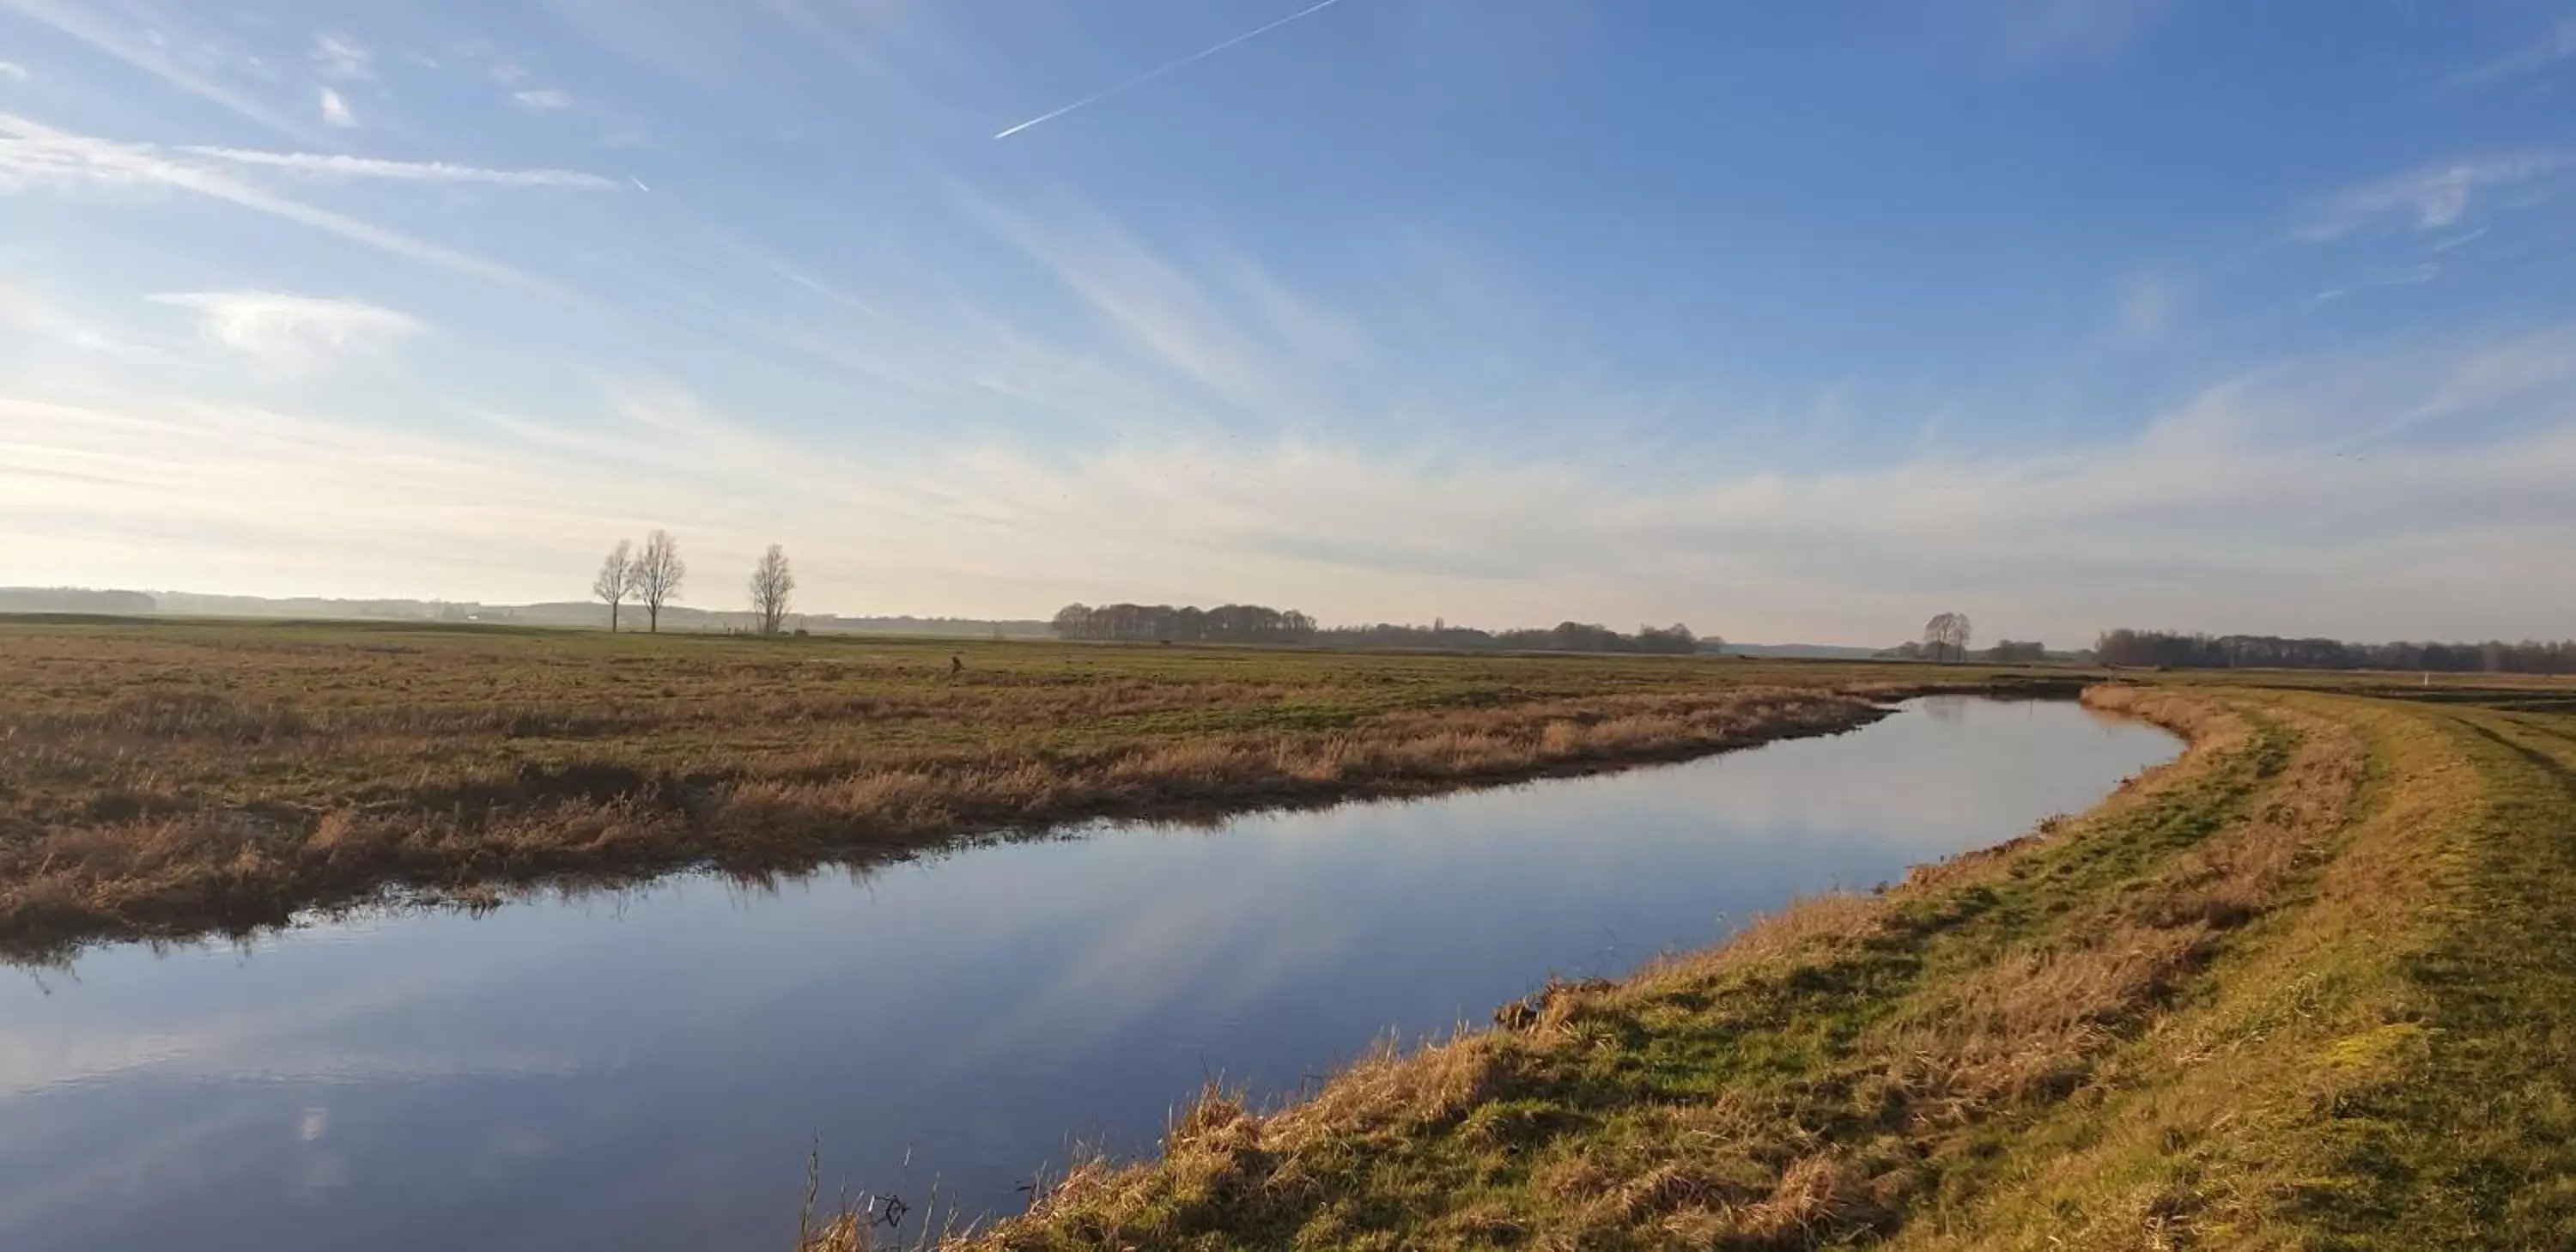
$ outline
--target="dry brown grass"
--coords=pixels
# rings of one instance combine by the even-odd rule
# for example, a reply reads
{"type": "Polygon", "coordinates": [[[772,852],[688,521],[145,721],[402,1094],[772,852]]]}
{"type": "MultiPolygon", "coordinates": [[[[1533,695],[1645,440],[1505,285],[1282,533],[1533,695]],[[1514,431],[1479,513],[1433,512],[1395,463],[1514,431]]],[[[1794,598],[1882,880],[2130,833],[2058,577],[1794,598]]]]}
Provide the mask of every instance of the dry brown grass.
{"type": "MultiPolygon", "coordinates": [[[[1945,1211],[1995,1185],[2012,1136],[2097,1106],[2128,1077],[2119,1063],[2205,987],[2210,968],[2309,908],[2355,825],[2371,778],[2369,745],[2345,722],[2271,699],[2121,690],[2094,699],[2189,731],[2193,749],[2095,810],[1995,850],[1955,859],[1879,896],[1825,896],[1764,920],[1721,948],[1664,962],[1623,983],[1558,986],[1498,1016],[1507,1025],[1409,1054],[1386,1049],[1356,1065],[1308,1101],[1259,1117],[1232,1103],[1192,1125],[1222,1125],[1222,1133],[1175,1134],[1159,1162],[1121,1170],[1094,1163],[1023,1217],[969,1243],[991,1249],[1283,1247],[1808,1248],[1910,1233],[1927,1205],[1945,1211]]],[[[2140,1231],[2179,1232],[2177,1209],[2159,1200],[2140,1209],[2140,1231]]]]}
{"type": "Polygon", "coordinates": [[[1162,1161],[1118,1171],[1099,1164],[1025,1217],[963,1244],[973,1248],[1805,1248],[1809,1247],[2052,1248],[2576,1248],[2576,954],[2562,940],[2575,923],[2576,723],[2530,711],[2510,692],[2492,708],[2207,687],[2195,691],[2105,690],[2094,701],[2190,729],[2194,749],[2083,816],[1920,872],[1883,896],[1810,900],[1716,950],[1671,960],[1624,983],[1557,986],[1499,1015],[1504,1027],[1410,1055],[1376,1054],[1308,1103],[1259,1118],[1228,1105],[1221,1151],[1179,1135],[1162,1161]]]}
{"type": "Polygon", "coordinates": [[[886,855],[951,837],[1107,817],[1198,819],[1251,808],[1406,795],[1694,755],[1779,737],[1841,730],[1875,716],[1866,697],[1922,685],[1926,671],[1660,659],[1383,656],[1221,650],[818,640],[789,642],[323,626],[0,627],[0,950],[26,955],[87,938],[176,935],[277,923],[302,908],[368,901],[392,887],[417,897],[486,896],[494,885],[628,878],[701,862],[743,872],[793,871],[836,859],[886,855]]]}

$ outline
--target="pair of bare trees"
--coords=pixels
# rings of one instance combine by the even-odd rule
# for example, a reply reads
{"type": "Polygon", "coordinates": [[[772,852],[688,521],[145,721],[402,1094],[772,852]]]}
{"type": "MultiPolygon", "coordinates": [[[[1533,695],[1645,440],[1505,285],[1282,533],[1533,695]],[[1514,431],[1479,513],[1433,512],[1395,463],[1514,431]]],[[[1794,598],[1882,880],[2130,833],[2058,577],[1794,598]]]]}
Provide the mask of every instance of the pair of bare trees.
{"type": "Polygon", "coordinates": [[[1972,635],[1972,627],[1968,616],[1955,612],[1943,612],[1930,619],[1924,628],[1922,642],[1933,660],[1964,660],[1972,635]]]}
{"type": "MultiPolygon", "coordinates": [[[[629,540],[620,540],[604,560],[594,582],[593,593],[610,607],[612,633],[617,630],[621,605],[630,598],[644,606],[648,614],[648,630],[658,634],[658,618],[662,607],[678,594],[688,572],[673,537],[660,529],[651,532],[640,554],[629,540]]],[[[780,634],[795,580],[781,545],[771,544],[755,568],[749,582],[750,598],[763,635],[780,634]]]]}
{"type": "Polygon", "coordinates": [[[678,550],[675,538],[658,528],[650,533],[640,554],[630,540],[620,540],[605,559],[594,581],[593,593],[611,608],[611,632],[617,631],[620,606],[630,598],[641,604],[648,613],[648,632],[658,633],[658,615],[665,604],[677,595],[686,578],[687,567],[678,550]]]}

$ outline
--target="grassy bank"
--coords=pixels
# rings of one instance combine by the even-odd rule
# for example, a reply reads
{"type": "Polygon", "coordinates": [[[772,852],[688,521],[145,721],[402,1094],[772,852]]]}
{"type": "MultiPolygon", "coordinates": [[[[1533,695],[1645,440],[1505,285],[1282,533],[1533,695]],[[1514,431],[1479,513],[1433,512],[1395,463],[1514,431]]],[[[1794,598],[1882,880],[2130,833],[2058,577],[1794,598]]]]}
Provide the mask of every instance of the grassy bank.
{"type": "Polygon", "coordinates": [[[1922,869],[1886,893],[1814,899],[1757,925],[1721,949],[1668,961],[1622,983],[1557,987],[1444,1045],[1356,1064],[1308,1101],[1260,1113],[1213,1091],[1175,1120],[1158,1161],[1083,1165],[1022,1216],[962,1244],[977,1249],[1330,1248],[1791,1248],[2576,1247],[2576,946],[2576,720],[2481,703],[2193,684],[2100,690],[2090,698],[2182,730],[2192,747],[2090,812],[2003,846],[1922,869]]]}
{"type": "MultiPolygon", "coordinates": [[[[1687,756],[1769,739],[1843,729],[1875,716],[1866,696],[1924,684],[1924,668],[1651,658],[1446,656],[860,639],[771,640],[344,624],[135,623],[0,623],[0,955],[40,956],[89,939],[180,935],[277,923],[299,908],[371,899],[386,890],[466,897],[533,881],[617,881],[703,861],[755,873],[893,853],[965,834],[1100,817],[1194,818],[1254,807],[1409,794],[1687,756]]],[[[1972,683],[1992,674],[1961,667],[1930,677],[1972,683]]]]}

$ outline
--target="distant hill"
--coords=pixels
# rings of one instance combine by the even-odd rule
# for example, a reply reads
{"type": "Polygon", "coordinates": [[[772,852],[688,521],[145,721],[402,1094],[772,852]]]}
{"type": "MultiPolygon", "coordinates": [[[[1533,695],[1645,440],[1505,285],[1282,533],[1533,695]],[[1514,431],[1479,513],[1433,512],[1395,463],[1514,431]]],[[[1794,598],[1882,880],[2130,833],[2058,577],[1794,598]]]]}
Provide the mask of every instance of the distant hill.
{"type": "Polygon", "coordinates": [[[129,615],[154,612],[155,603],[151,596],[132,591],[104,591],[70,588],[38,588],[10,587],[0,589],[0,612],[31,613],[65,613],[129,615]]]}
{"type": "MultiPolygon", "coordinates": [[[[277,598],[162,591],[102,591],[82,589],[0,588],[0,612],[462,622],[605,629],[610,619],[606,605],[590,602],[550,602],[520,605],[390,599],[277,598]]],[[[910,616],[856,617],[827,614],[789,614],[789,626],[817,633],[878,633],[979,637],[1050,637],[1049,623],[1032,619],[927,618],[910,616]]],[[[663,629],[687,631],[741,630],[754,627],[758,619],[747,611],[725,612],[666,605],[661,616],[663,629]]],[[[641,624],[643,612],[631,604],[622,611],[620,623],[641,624]]]]}

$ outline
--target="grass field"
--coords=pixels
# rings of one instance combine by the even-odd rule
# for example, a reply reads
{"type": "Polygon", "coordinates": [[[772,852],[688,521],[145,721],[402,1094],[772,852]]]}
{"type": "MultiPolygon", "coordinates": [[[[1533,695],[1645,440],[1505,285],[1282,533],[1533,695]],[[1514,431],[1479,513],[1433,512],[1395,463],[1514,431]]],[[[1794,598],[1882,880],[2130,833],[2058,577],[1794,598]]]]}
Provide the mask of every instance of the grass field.
{"type": "MultiPolygon", "coordinates": [[[[2084,815],[1918,873],[1888,892],[1807,900],[1716,950],[1668,960],[1627,981],[1555,987],[1444,1046],[1374,1056],[1296,1105],[1259,1111],[1214,1090],[1177,1118],[1157,1161],[1083,1164],[1021,1217],[959,1243],[971,1248],[2287,1248],[2576,1247],[2576,807],[2576,685],[2537,679],[2231,672],[2118,675],[2087,698],[2182,731],[2192,747],[2084,815]]],[[[1667,759],[1864,723],[1888,694],[2083,678],[1953,667],[1647,658],[1448,656],[864,639],[759,640],[347,625],[0,621],[0,956],[45,960],[88,941],[270,925],[300,909],[407,896],[474,901],[525,883],[617,881],[702,861],[754,874],[894,854],[941,840],[1099,816],[1193,818],[1254,807],[1409,794],[1667,759]]],[[[860,1232],[842,1225],[816,1246],[855,1248],[860,1232]]]]}
{"type": "Polygon", "coordinates": [[[87,940],[185,935],[278,923],[297,910],[405,895],[475,901],[519,883],[622,880],[702,861],[753,874],[888,854],[957,836],[1105,816],[1193,818],[1254,807],[1409,794],[1685,756],[1782,736],[1842,730],[1876,715],[1867,695],[1998,677],[1975,667],[1866,666],[1705,659],[1414,655],[844,638],[790,640],[379,625],[0,620],[0,955],[45,959],[87,940]]]}
{"type": "MultiPolygon", "coordinates": [[[[978,1249],[1476,1248],[2576,1248],[2576,878],[2576,719],[2559,712],[2569,688],[2525,681],[2484,691],[2310,675],[2259,688],[2242,676],[2166,675],[2087,696],[2186,733],[2191,748],[2083,816],[1919,872],[1886,893],[1811,899],[1717,949],[1668,961],[1622,983],[1555,987],[1446,1045],[1361,1062],[1302,1103],[1259,1111],[1214,1090],[1174,1119],[1158,1161],[1084,1164],[1019,1218],[957,1244],[978,1249]]],[[[860,1232],[842,1224],[815,1246],[856,1248],[860,1232]]]]}

